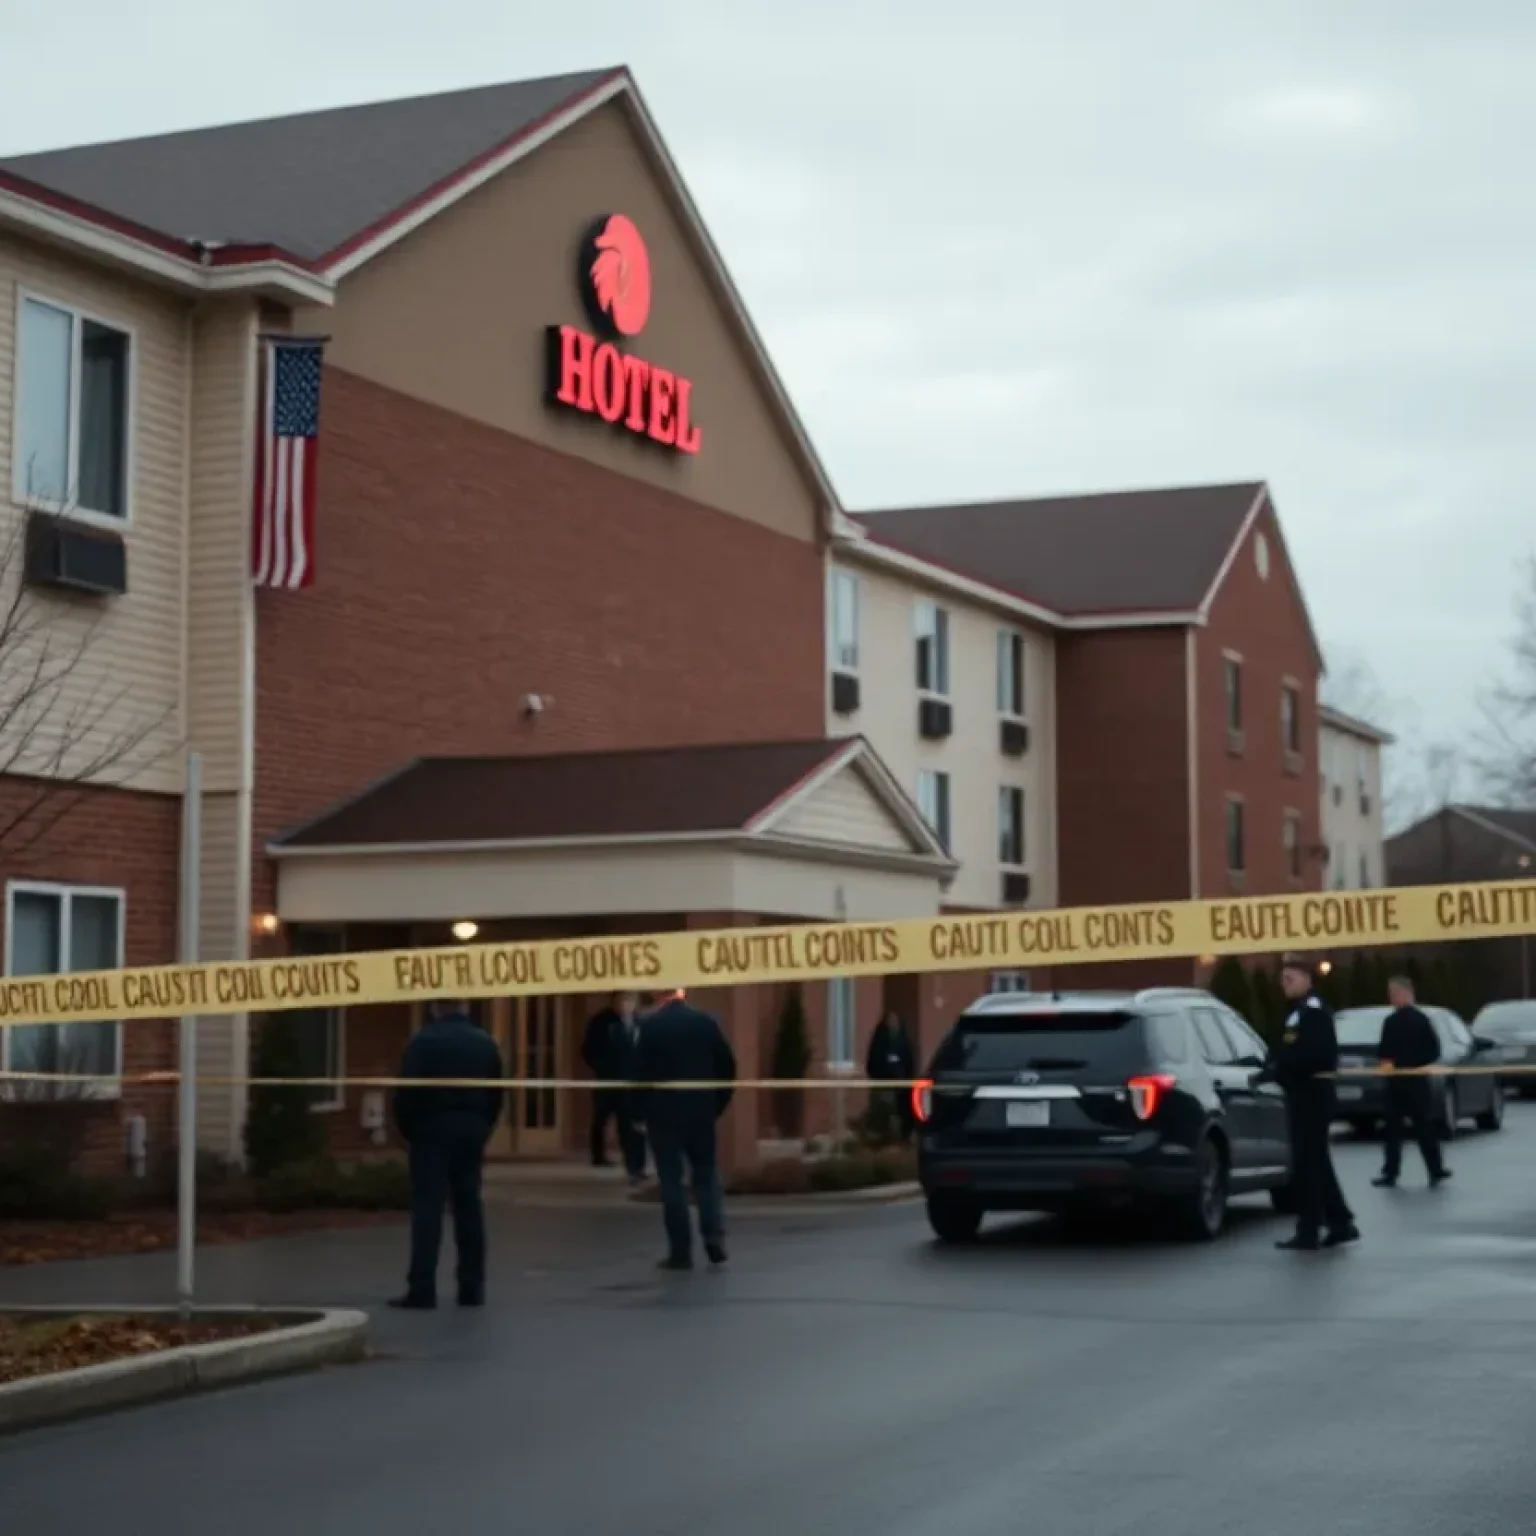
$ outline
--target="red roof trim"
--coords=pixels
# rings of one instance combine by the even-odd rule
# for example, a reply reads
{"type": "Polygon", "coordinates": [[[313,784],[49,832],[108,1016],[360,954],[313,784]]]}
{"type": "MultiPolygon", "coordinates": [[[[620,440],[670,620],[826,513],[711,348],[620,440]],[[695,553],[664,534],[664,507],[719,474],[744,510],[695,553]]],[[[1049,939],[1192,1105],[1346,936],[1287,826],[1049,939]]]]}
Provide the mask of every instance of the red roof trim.
{"type": "Polygon", "coordinates": [[[163,233],[113,215],[89,203],[54,191],[8,171],[0,170],[0,187],[27,200],[82,219],[109,231],[154,247],[164,253],[195,261],[192,247],[188,241],[167,236],[163,233]]]}
{"type": "Polygon", "coordinates": [[[556,119],[609,87],[618,77],[628,79],[628,68],[621,66],[610,71],[594,84],[570,96],[536,119],[521,126],[518,131],[453,171],[402,205],[355,234],[320,259],[315,268],[322,271],[335,264],[413,214],[419,208],[441,197],[556,119]]]}

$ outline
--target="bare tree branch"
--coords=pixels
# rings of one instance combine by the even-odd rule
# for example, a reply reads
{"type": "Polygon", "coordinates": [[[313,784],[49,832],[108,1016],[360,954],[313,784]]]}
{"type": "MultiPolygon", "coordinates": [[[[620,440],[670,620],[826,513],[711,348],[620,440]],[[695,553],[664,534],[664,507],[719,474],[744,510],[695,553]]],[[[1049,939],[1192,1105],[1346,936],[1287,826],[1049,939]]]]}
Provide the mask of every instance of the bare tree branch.
{"type": "Polygon", "coordinates": [[[105,648],[104,612],[89,613],[66,596],[37,588],[25,579],[27,514],[12,519],[0,540],[0,773],[12,789],[0,814],[0,855],[10,861],[38,844],[88,799],[89,789],[102,786],[129,787],[180,750],[166,729],[173,712],[146,713],[135,708],[131,690],[120,679],[105,648]]]}
{"type": "Polygon", "coordinates": [[[1524,808],[1536,806],[1536,555],[1528,555],[1521,563],[1520,585],[1514,602],[1512,632],[1503,670],[1479,695],[1479,709],[1482,725],[1476,740],[1476,760],[1487,798],[1496,804],[1524,808]]]}

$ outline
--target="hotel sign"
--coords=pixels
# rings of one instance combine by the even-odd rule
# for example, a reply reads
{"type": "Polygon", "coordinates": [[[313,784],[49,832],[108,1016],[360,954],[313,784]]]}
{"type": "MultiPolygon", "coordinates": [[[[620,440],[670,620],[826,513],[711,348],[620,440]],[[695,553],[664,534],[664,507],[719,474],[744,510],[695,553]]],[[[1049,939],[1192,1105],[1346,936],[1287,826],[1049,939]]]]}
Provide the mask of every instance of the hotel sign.
{"type": "Polygon", "coordinates": [[[651,309],[652,281],[648,250],[634,223],[623,214],[611,214],[597,221],[580,245],[578,284],[593,329],[564,324],[547,327],[546,393],[550,405],[584,414],[679,453],[698,454],[702,432],[692,418],[692,380],[626,350],[629,343],[644,330],[651,309]]]}

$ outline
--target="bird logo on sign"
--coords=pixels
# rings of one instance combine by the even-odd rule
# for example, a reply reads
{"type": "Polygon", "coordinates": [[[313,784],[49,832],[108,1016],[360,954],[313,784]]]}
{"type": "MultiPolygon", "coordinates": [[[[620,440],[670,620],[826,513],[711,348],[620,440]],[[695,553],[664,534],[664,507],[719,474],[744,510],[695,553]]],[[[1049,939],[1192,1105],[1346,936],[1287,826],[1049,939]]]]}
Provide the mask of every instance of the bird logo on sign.
{"type": "Polygon", "coordinates": [[[593,239],[593,256],[589,269],[592,296],[596,307],[619,335],[630,337],[640,334],[648,320],[652,289],[650,261],[645,244],[634,222],[622,214],[612,214],[593,239]]]}

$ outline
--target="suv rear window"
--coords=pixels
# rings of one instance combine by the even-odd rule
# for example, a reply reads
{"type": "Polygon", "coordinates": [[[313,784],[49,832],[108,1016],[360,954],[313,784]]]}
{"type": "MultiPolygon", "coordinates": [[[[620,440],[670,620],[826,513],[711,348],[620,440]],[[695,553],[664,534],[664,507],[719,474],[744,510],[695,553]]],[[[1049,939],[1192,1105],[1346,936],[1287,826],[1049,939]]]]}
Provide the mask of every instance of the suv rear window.
{"type": "Polygon", "coordinates": [[[991,1073],[1033,1069],[1135,1071],[1141,1066],[1145,1054],[1138,1018],[1122,1011],[963,1016],[938,1048],[932,1066],[933,1076],[956,1072],[991,1073]]]}

